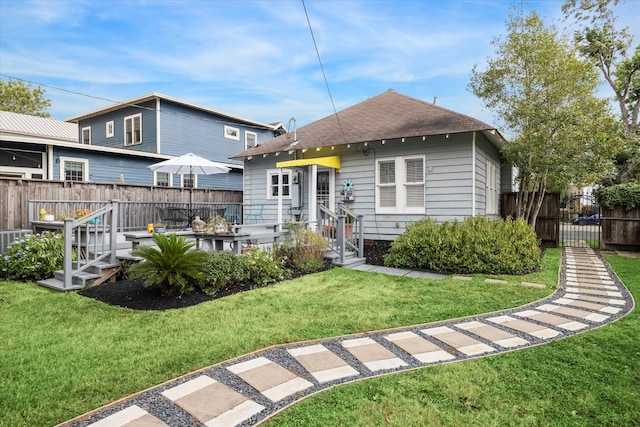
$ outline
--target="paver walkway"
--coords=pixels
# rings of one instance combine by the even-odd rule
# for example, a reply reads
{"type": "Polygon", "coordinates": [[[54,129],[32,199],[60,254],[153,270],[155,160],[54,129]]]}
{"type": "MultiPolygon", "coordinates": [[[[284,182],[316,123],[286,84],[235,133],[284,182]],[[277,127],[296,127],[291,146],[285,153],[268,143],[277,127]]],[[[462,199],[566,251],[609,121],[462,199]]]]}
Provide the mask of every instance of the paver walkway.
{"type": "MultiPolygon", "coordinates": [[[[603,325],[623,316],[633,309],[633,299],[628,291],[610,271],[600,256],[589,248],[565,248],[559,290],[551,296],[527,306],[501,312],[454,320],[273,347],[203,369],[118,401],[60,425],[65,427],[176,426],[250,426],[259,424],[286,407],[306,396],[345,382],[442,363],[486,356],[542,344],[603,325]]],[[[386,274],[404,274],[408,272],[385,269],[386,274]]]]}

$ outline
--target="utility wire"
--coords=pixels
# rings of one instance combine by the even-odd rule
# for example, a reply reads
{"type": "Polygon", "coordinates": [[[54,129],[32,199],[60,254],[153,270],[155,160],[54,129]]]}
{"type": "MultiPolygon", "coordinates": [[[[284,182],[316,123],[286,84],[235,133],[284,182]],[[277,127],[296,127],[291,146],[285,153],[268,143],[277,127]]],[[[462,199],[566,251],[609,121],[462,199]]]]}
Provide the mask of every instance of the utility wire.
{"type": "Polygon", "coordinates": [[[334,114],[337,120],[339,128],[345,144],[349,143],[348,142],[345,137],[343,129],[339,118],[337,112],[333,98],[327,78],[320,55],[319,51],[314,34],[312,28],[310,20],[304,0],[301,0],[310,32],[317,56],[322,73],[325,83],[330,99],[333,108],[334,114]]]}

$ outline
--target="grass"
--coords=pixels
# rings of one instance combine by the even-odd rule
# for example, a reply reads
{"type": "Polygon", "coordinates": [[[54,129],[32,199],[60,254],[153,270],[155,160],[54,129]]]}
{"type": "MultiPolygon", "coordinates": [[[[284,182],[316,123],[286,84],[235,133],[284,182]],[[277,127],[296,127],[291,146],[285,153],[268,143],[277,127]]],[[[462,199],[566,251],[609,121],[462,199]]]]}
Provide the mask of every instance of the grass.
{"type": "Polygon", "coordinates": [[[268,287],[182,309],[159,312],[141,312],[110,306],[74,293],[61,293],[30,283],[0,282],[0,426],[36,426],[52,425],[84,413],[117,399],[158,384],[172,378],[270,345],[436,321],[503,309],[527,303],[548,295],[557,281],[559,250],[551,250],[545,256],[543,270],[537,274],[509,278],[510,285],[485,284],[479,275],[468,283],[450,279],[428,280],[389,276],[337,268],[326,272],[306,276],[268,287]],[[542,282],[551,285],[546,290],[517,285],[522,280],[542,282]]]}
{"type": "MultiPolygon", "coordinates": [[[[429,368],[350,384],[321,393],[293,406],[269,422],[268,427],[295,426],[468,426],[640,426],[640,343],[638,339],[640,328],[640,314],[637,309],[619,321],[591,331],[545,345],[496,356],[429,368]]],[[[608,260],[618,275],[634,295],[640,295],[640,260],[607,255],[608,260]]]]}

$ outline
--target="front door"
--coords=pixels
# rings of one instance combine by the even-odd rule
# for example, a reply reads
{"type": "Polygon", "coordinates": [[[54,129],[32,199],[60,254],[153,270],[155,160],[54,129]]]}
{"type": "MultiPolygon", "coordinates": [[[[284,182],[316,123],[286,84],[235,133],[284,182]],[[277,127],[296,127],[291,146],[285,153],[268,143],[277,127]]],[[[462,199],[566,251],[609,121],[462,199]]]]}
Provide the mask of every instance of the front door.
{"type": "Polygon", "coordinates": [[[334,178],[333,169],[318,168],[316,190],[316,202],[318,205],[322,204],[333,211],[335,211],[335,198],[333,188],[334,190],[334,178]]]}

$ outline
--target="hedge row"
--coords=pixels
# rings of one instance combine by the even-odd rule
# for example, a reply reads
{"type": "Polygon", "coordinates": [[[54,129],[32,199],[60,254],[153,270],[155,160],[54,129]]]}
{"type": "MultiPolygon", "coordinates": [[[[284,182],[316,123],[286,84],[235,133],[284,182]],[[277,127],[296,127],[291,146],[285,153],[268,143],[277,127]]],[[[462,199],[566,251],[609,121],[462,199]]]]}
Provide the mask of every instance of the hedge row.
{"type": "Polygon", "coordinates": [[[409,225],[404,233],[396,239],[385,258],[385,265],[400,268],[410,268],[466,274],[523,274],[537,270],[540,264],[541,252],[535,232],[525,221],[508,219],[493,221],[483,217],[470,217],[461,222],[458,221],[439,223],[432,219],[424,219],[409,225]]]}

